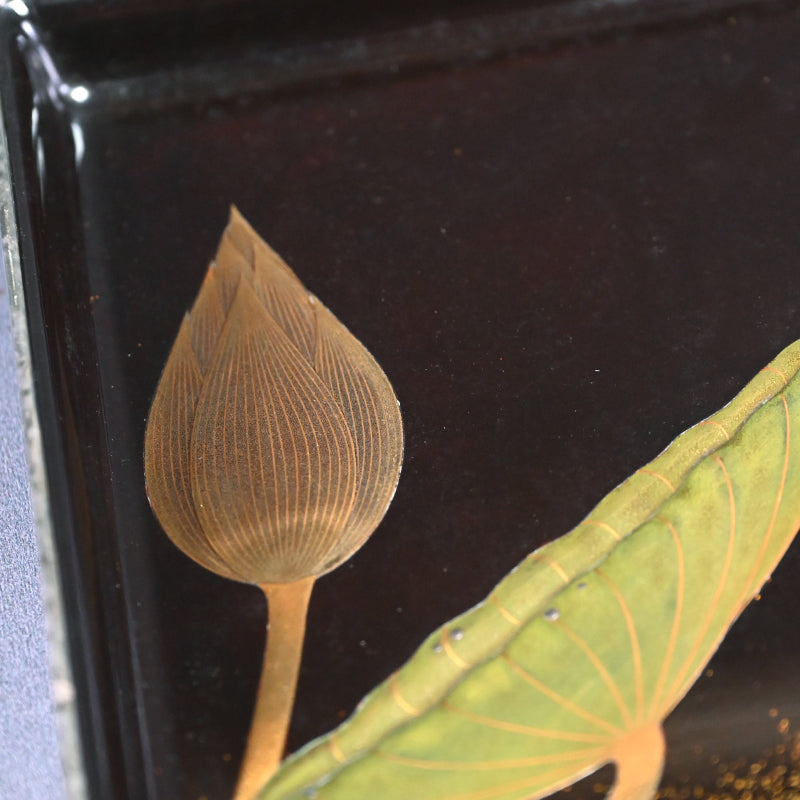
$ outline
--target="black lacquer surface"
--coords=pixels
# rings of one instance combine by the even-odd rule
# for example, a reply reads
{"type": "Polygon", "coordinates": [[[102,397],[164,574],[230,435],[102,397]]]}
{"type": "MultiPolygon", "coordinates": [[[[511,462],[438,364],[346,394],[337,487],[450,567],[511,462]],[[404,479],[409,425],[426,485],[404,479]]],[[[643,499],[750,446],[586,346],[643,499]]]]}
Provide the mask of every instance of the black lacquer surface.
{"type": "MultiPolygon", "coordinates": [[[[233,202],[379,360],[401,399],[407,435],[405,463],[397,495],[381,528],[349,564],[317,583],[290,744],[293,749],[334,726],[437,625],[478,601],[529,551],[571,528],[614,486],[687,427],[721,406],[782,347],[800,336],[800,78],[798,6],[763,3],[684,16],[680,4],[664,4],[670,19],[637,15],[648,3],[606,17],[601,6],[556,3],[561,28],[536,5],[411,7],[400,17],[357,17],[306,36],[297,18],[276,38],[269,27],[221,26],[217,38],[187,11],[186,25],[119,51],[86,48],[94,35],[122,41],[128,17],[53,18],[51,3],[27,21],[3,12],[3,96],[9,125],[46,449],[70,606],[95,796],[149,800],[228,797],[241,756],[263,646],[265,612],[259,591],[223,581],[197,567],[172,546],[149,511],[142,481],[142,437],[150,400],[182,315],[192,302],[233,202]]],[[[714,757],[756,759],[777,741],[780,718],[800,719],[800,642],[791,632],[800,618],[800,551],[795,543],[763,594],[736,625],[704,677],[669,720],[667,781],[715,781],[714,757]]]]}

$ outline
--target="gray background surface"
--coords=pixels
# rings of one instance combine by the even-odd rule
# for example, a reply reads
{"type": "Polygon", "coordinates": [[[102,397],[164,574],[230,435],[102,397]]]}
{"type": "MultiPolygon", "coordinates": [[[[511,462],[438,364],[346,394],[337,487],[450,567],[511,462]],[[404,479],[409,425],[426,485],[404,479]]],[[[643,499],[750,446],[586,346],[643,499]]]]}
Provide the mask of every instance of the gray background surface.
{"type": "Polygon", "coordinates": [[[0,800],[60,800],[66,797],[57,747],[56,724],[49,679],[46,631],[37,546],[32,515],[9,301],[5,273],[0,260],[0,800]]]}

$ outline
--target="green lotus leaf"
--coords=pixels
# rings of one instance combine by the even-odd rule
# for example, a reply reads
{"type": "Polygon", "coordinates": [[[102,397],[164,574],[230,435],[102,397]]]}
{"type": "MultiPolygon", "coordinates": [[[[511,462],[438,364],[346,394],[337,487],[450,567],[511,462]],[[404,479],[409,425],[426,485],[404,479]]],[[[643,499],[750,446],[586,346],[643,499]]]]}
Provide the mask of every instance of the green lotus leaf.
{"type": "Polygon", "coordinates": [[[345,723],[290,758],[257,796],[262,800],[379,798],[389,800],[537,800],[613,761],[616,767],[613,800],[649,800],[658,788],[665,752],[661,723],[695,682],[735,620],[768,578],[794,537],[800,516],[800,342],[787,348],[720,411],[682,434],[666,450],[610,493],[575,529],[531,554],[479,605],[436,630],[401,669],[370,693],[345,723]]]}

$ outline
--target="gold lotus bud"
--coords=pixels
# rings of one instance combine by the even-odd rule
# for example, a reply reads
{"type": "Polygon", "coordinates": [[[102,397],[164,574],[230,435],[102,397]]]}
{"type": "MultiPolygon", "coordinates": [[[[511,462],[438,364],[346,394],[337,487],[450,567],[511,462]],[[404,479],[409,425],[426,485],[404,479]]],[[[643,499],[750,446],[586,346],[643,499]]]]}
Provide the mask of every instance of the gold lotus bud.
{"type": "Polygon", "coordinates": [[[145,438],[145,478],[149,501],[165,532],[182,551],[207,569],[228,578],[259,585],[269,598],[271,622],[264,671],[237,798],[251,797],[277,765],[283,749],[299,663],[309,592],[315,578],[341,564],[363,544],[382,519],[396,488],[402,457],[402,424],[397,400],[388,379],[371,355],[331,313],[306,290],[289,267],[265,243],[234,208],[192,310],[186,315],[167,361],[150,411],[145,438]]]}
{"type": "Polygon", "coordinates": [[[145,474],[149,500],[162,526],[176,545],[197,562],[223,576],[254,584],[291,582],[328,572],[358,550],[382,519],[396,488],[402,457],[402,426],[397,400],[385,374],[365,348],[300,282],[290,269],[233,209],[218,251],[190,313],[185,316],[152,403],[145,441],[145,474]]]}

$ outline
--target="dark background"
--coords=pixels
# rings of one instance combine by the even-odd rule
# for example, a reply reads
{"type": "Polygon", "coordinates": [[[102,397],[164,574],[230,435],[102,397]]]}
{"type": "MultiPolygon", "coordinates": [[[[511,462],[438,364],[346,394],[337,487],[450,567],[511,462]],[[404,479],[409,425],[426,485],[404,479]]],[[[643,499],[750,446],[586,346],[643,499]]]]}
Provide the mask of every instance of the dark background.
{"type": "MultiPolygon", "coordinates": [[[[232,202],[375,356],[395,386],[405,416],[406,454],[398,492],[383,524],[354,558],[315,587],[290,748],[332,728],[436,626],[480,600],[527,553],[576,525],[601,497],[688,426],[717,409],[800,331],[800,59],[800,11],[795,3],[389,3],[380,11],[355,2],[335,13],[315,5],[209,3],[190,11],[173,2],[156,17],[151,4],[41,2],[27,21],[3,14],[4,99],[15,174],[36,374],[93,786],[102,798],[225,798],[236,777],[260,664],[265,612],[260,593],[207,574],[172,547],[148,509],[142,481],[142,437],[150,400],[182,316],[196,293],[232,202]]],[[[800,706],[797,578],[800,552],[795,544],[764,593],[735,626],[705,676],[667,722],[667,781],[713,780],[713,759],[756,758],[780,740],[770,708],[791,719],[800,706]]]]}

